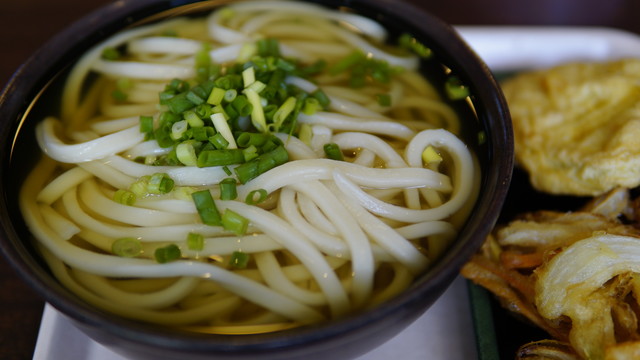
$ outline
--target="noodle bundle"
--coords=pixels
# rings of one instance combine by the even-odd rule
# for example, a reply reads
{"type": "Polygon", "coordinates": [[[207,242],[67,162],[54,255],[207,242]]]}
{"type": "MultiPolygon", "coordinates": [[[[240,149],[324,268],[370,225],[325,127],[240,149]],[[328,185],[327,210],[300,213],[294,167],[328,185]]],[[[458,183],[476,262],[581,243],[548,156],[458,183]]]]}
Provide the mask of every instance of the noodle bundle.
{"type": "Polygon", "coordinates": [[[26,180],[20,194],[21,211],[55,277],[82,299],[110,312],[136,320],[206,332],[235,334],[273,331],[340,318],[375,306],[401,293],[437,259],[455,237],[475,199],[479,175],[474,156],[459,138],[459,117],[436,87],[418,72],[421,55],[403,48],[390,49],[385,29],[370,19],[296,1],[237,2],[201,18],[177,18],[119,33],[86,53],[71,70],[62,95],[60,115],[45,118],[36,128],[36,138],[45,155],[26,180]]]}

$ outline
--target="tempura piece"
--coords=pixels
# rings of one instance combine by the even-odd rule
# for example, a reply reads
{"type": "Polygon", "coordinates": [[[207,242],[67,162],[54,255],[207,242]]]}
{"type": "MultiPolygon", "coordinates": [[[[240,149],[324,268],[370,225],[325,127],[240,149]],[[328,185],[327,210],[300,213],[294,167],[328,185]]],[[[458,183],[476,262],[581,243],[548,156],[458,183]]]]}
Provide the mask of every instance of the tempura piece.
{"type": "Polygon", "coordinates": [[[548,69],[522,73],[504,82],[503,89],[512,115],[515,138],[516,161],[529,173],[531,183],[537,189],[546,193],[587,196],[597,196],[617,187],[631,188],[640,185],[640,101],[640,58],[599,63],[571,63],[548,69]]]}
{"type": "Polygon", "coordinates": [[[632,199],[627,189],[616,189],[593,200],[575,212],[541,211],[523,214],[508,224],[496,228],[480,251],[463,269],[461,274],[492,292],[504,307],[547,332],[553,340],[544,340],[522,345],[515,359],[624,359],[639,358],[634,355],[640,351],[640,332],[637,325],[640,314],[640,232],[638,227],[639,199],[632,199]]]}

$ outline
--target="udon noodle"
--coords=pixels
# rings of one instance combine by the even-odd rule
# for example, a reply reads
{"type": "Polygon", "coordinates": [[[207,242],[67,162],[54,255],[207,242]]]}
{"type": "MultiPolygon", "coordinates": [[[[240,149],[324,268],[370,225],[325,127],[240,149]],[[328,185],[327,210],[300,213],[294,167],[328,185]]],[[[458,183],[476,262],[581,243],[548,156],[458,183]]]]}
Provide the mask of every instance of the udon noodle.
{"type": "Polygon", "coordinates": [[[21,210],[52,272],[67,287],[90,304],[131,319],[213,333],[245,333],[271,331],[338,318],[370,308],[402,292],[438,258],[454,237],[474,202],[479,174],[472,153],[459,138],[459,117],[435,86],[418,73],[419,56],[406,50],[389,49],[386,30],[370,19],[302,3],[262,1],[234,3],[203,18],[178,18],[135,28],[115,35],[84,55],[71,70],[63,90],[60,115],[45,118],[36,128],[38,142],[45,156],[30,174],[21,191],[21,210]],[[194,88],[202,82],[214,83],[228,73],[243,77],[239,89],[224,89],[223,101],[205,102],[208,113],[197,120],[157,99],[177,97],[176,87],[194,88]],[[240,146],[239,133],[265,134],[275,146],[284,148],[285,160],[248,179],[241,179],[239,167],[256,156],[240,146]],[[226,140],[226,150],[247,156],[234,164],[202,165],[192,155],[208,146],[217,133],[226,140]],[[281,101],[273,107],[263,92],[270,79],[261,79],[257,68],[265,63],[275,69],[293,65],[302,70],[318,65],[321,71],[288,71],[276,86],[281,101]],[[362,85],[353,85],[348,71],[329,72],[354,53],[366,54],[359,64],[375,64],[362,85]],[[171,126],[172,145],[162,147],[157,132],[166,114],[174,111],[180,116],[171,126]],[[209,193],[221,222],[207,222],[194,194],[209,193]],[[245,94],[251,111],[237,116],[233,126],[219,123],[232,121],[228,104],[245,94]],[[198,127],[207,127],[205,140],[180,140],[187,130],[195,134],[198,127]],[[286,115],[276,115],[288,98],[297,108],[286,115]],[[149,190],[161,180],[171,185],[166,191],[149,190]],[[141,131],[143,118],[152,120],[153,131],[141,131]],[[235,191],[235,196],[223,195],[223,180],[235,191]],[[324,147],[332,143],[339,151],[337,158],[324,147]],[[271,47],[270,53],[260,53],[259,41],[271,47]],[[116,57],[105,55],[115,49],[116,57]],[[174,83],[173,93],[165,90],[174,83]]]}

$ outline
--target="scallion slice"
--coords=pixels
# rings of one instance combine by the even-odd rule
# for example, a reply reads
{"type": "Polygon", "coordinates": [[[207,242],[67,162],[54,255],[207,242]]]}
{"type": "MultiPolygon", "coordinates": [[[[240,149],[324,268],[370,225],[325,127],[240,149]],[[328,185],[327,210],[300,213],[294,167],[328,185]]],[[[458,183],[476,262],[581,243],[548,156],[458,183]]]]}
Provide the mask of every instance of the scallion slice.
{"type": "Polygon", "coordinates": [[[240,164],[245,162],[245,158],[243,150],[237,149],[223,149],[219,150],[204,150],[199,153],[196,164],[199,167],[208,167],[229,165],[240,164]]]}
{"type": "Polygon", "coordinates": [[[264,189],[258,189],[252,191],[246,196],[245,201],[248,205],[255,205],[261,203],[266,200],[266,199],[268,195],[267,191],[264,189]]]}
{"type": "Polygon", "coordinates": [[[197,158],[194,146],[191,142],[184,142],[176,145],[176,156],[181,163],[187,166],[197,166],[197,158]]]}
{"type": "Polygon", "coordinates": [[[172,191],[175,184],[174,180],[169,177],[166,173],[154,173],[149,179],[147,189],[149,194],[166,194],[172,191]]]}
{"type": "Polygon", "coordinates": [[[205,190],[196,191],[191,194],[193,200],[201,220],[204,224],[212,226],[221,226],[222,224],[221,216],[213,199],[209,190],[205,189],[205,190]]]}
{"type": "Polygon", "coordinates": [[[114,194],[114,201],[120,204],[131,206],[135,204],[136,198],[136,194],[131,191],[123,189],[118,189],[114,194]]]}
{"type": "Polygon", "coordinates": [[[140,132],[143,133],[149,133],[153,132],[154,128],[154,124],[153,123],[154,121],[152,116],[148,116],[142,115],[144,116],[140,116],[139,120],[140,124],[140,132]]]}
{"type": "Polygon", "coordinates": [[[237,235],[240,236],[245,234],[248,228],[249,220],[237,213],[229,209],[226,209],[222,216],[222,225],[224,229],[231,231],[237,235]]]}
{"type": "Polygon", "coordinates": [[[265,172],[288,161],[288,154],[285,148],[281,145],[267,153],[265,153],[250,161],[240,165],[234,169],[239,181],[244,184],[265,172]]]}
{"type": "Polygon", "coordinates": [[[204,246],[204,238],[202,234],[190,232],[187,237],[187,241],[186,239],[188,249],[194,251],[199,251],[203,250],[204,246]]]}
{"type": "Polygon", "coordinates": [[[229,264],[233,267],[235,268],[242,269],[246,268],[250,259],[250,258],[249,254],[239,251],[234,251],[231,256],[229,264]]]}
{"type": "Polygon", "coordinates": [[[343,161],[344,160],[344,156],[341,150],[337,144],[333,143],[328,143],[323,146],[323,148],[325,153],[328,159],[343,161]]]}
{"type": "Polygon", "coordinates": [[[220,196],[221,200],[233,200],[237,198],[237,193],[236,180],[233,178],[225,178],[219,183],[220,191],[220,196]]]}
{"type": "Polygon", "coordinates": [[[156,248],[154,254],[155,260],[159,263],[167,263],[172,261],[177,260],[182,256],[180,248],[174,244],[170,244],[163,247],[156,248]]]}

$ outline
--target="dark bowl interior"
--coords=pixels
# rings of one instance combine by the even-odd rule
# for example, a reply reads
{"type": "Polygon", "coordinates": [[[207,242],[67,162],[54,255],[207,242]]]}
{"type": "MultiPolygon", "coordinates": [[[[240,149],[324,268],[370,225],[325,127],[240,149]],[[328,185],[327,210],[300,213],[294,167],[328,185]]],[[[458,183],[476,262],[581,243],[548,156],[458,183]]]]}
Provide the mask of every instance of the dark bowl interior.
{"type": "Polygon", "coordinates": [[[68,317],[92,338],[118,352],[134,358],[282,359],[297,358],[350,358],[365,353],[398,333],[416,319],[445,291],[464,263],[479,247],[495,223],[502,206],[510,180],[513,164],[513,149],[511,123],[504,99],[490,71],[460,38],[451,27],[431,15],[396,0],[312,0],[332,8],[342,7],[375,19],[387,27],[392,37],[407,31],[429,45],[436,56],[424,63],[424,71],[437,79],[443,64],[459,76],[471,88],[473,108],[459,105],[458,110],[465,113],[463,121],[467,143],[477,143],[478,130],[486,134],[486,140],[474,149],[482,165],[482,189],[474,209],[456,241],[444,256],[405,293],[371,311],[329,323],[269,334],[234,336],[194,334],[142,324],[105,313],[86,304],[58,283],[47,269],[34,248],[31,237],[20,215],[17,204],[18,189],[27,172],[39,155],[33,134],[33,125],[52,110],[51,99],[70,64],[92,45],[121,29],[147,21],[210,9],[230,1],[160,0],[121,0],[86,16],[52,39],[26,62],[15,74],[0,95],[0,171],[2,175],[0,186],[0,219],[3,231],[0,235],[0,246],[4,255],[23,278],[48,302],[68,317]]]}

